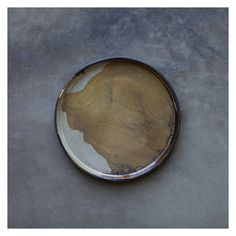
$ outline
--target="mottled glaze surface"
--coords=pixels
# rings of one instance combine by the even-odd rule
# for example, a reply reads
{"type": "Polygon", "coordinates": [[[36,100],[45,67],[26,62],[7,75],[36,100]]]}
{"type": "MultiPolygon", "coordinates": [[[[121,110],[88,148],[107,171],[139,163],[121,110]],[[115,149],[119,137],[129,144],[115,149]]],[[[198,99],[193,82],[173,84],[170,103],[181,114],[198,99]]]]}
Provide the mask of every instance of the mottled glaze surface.
{"type": "Polygon", "coordinates": [[[84,71],[75,76],[71,82],[66,87],[60,99],[58,106],[59,110],[58,114],[59,135],[68,154],[74,158],[80,167],[84,168],[84,166],[103,174],[110,174],[117,177],[121,175],[125,175],[140,171],[152,163],[159,161],[170,145],[176,126],[175,122],[176,110],[171,95],[159,75],[155,73],[140,63],[125,59],[121,60],[115,60],[96,63],[90,66],[84,71]]]}

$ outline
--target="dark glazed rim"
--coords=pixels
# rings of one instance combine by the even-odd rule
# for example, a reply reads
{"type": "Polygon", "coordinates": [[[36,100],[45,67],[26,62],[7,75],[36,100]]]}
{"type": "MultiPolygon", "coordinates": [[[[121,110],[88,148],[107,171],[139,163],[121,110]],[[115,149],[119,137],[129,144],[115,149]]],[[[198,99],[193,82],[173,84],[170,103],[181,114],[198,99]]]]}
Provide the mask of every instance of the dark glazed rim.
{"type": "Polygon", "coordinates": [[[83,171],[95,177],[112,181],[122,181],[136,178],[145,174],[149,172],[154,169],[162,163],[169,154],[173,147],[176,141],[179,132],[180,126],[180,108],[178,100],[176,95],[174,91],[169,83],[163,75],[155,69],[149,65],[138,60],[132,58],[124,57],[115,57],[111,58],[107,58],[93,62],[88,64],[76,73],[74,75],[70,81],[66,83],[66,84],[58,96],[55,108],[55,122],[56,132],[62,147],[67,155],[73,162],[73,163],[83,171]],[[107,174],[97,171],[96,171],[89,167],[81,166],[84,164],[75,163],[74,159],[70,155],[63,144],[63,140],[60,134],[59,127],[57,120],[58,105],[65,92],[75,77],[82,73],[91,66],[99,63],[106,62],[110,61],[125,61],[134,63],[139,65],[147,69],[159,77],[169,93],[173,102],[175,111],[175,128],[173,134],[170,138],[170,140],[165,149],[157,159],[145,167],[138,171],[123,175],[117,175],[107,174]]]}

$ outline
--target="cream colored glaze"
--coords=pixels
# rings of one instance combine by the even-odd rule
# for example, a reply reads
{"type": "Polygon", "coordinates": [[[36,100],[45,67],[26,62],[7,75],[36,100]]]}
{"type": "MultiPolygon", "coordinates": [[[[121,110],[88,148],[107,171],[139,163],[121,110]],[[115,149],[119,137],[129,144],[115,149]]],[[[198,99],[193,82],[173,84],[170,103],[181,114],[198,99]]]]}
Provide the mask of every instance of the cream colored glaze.
{"type": "Polygon", "coordinates": [[[151,72],[143,67],[133,63],[123,62],[111,62],[106,65],[102,71],[91,79],[82,91],[78,92],[65,94],[63,99],[62,108],[67,114],[68,123],[71,129],[83,132],[84,136],[84,141],[92,145],[95,150],[106,159],[113,173],[124,174],[132,172],[142,168],[146,166],[159,156],[167,144],[169,139],[173,132],[174,116],[174,110],[173,103],[168,92],[162,82],[151,72]]]}

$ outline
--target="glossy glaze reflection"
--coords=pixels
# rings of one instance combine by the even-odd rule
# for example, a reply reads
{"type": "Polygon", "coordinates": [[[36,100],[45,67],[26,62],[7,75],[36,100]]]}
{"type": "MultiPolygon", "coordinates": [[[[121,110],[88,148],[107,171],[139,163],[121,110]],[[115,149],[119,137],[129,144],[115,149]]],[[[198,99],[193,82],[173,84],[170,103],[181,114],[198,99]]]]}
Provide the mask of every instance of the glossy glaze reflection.
{"type": "Polygon", "coordinates": [[[77,92],[67,92],[64,96],[62,102],[62,111],[66,113],[69,127],[75,131],[81,132],[85,143],[90,144],[98,154],[105,158],[111,170],[111,174],[128,174],[140,170],[158,158],[161,153],[167,146],[169,141],[173,134],[174,130],[175,112],[173,103],[169,93],[166,88],[156,75],[147,69],[134,63],[114,61],[105,64],[99,73],[93,76],[89,80],[83,89],[77,92]]]}

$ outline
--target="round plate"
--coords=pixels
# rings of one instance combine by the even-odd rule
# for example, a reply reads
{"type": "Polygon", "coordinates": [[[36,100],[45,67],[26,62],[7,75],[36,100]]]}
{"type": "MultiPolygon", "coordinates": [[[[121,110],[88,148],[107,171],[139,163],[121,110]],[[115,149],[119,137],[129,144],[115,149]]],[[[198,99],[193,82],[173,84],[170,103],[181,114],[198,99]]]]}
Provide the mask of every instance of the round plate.
{"type": "Polygon", "coordinates": [[[175,142],[179,128],[179,107],[177,99],[173,91],[170,86],[160,73],[149,66],[139,61],[126,58],[112,58],[93,63],[80,70],[64,88],[61,92],[57,101],[56,108],[56,127],[59,138],[66,152],[75,164],[83,170],[92,175],[101,178],[115,181],[131,179],[142,175],[159,166],[169,153],[175,142]]]}

